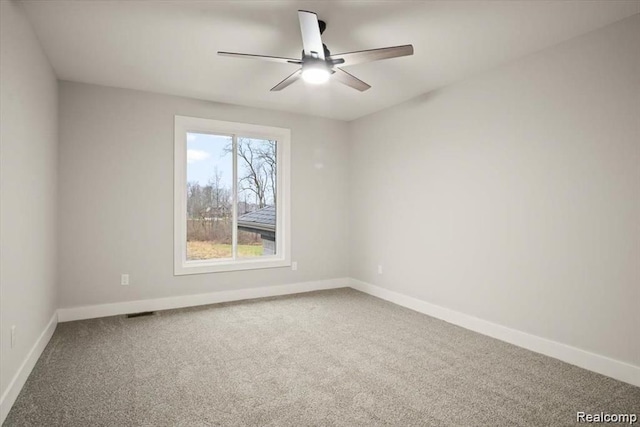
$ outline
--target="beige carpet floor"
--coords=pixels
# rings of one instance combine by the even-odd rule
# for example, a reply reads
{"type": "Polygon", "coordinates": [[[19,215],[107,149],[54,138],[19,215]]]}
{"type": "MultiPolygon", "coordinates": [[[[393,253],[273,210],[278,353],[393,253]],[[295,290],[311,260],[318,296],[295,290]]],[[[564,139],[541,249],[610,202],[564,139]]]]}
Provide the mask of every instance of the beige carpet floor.
{"type": "Polygon", "coordinates": [[[576,412],[640,413],[640,389],[435,319],[347,288],[288,296],[159,312],[155,316],[130,319],[120,316],[59,324],[6,420],[4,426],[377,426],[547,426],[575,424],[576,412]]]}

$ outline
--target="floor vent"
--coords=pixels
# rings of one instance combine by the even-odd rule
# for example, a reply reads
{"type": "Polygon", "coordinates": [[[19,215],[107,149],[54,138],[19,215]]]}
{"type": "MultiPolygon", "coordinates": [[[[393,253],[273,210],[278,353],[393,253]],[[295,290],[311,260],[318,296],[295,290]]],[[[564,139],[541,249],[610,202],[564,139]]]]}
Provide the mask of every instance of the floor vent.
{"type": "Polygon", "coordinates": [[[126,314],[126,318],[133,318],[150,316],[155,315],[155,312],[153,311],[146,311],[148,312],[143,312],[126,314]]]}

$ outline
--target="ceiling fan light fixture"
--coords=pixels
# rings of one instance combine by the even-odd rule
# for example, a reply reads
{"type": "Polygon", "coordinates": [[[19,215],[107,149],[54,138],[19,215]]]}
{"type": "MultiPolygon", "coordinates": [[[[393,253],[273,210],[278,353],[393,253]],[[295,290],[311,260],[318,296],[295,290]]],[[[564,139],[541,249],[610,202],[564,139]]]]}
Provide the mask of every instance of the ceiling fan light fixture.
{"type": "Polygon", "coordinates": [[[320,84],[325,83],[328,81],[331,74],[329,70],[325,67],[315,66],[317,67],[305,67],[302,71],[302,77],[305,82],[313,84],[320,84]]]}

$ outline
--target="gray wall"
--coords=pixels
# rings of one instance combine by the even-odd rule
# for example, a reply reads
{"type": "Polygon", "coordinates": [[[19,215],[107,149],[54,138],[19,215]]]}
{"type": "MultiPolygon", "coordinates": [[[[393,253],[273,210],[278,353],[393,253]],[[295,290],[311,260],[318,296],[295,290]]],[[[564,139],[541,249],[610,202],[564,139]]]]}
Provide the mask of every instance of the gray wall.
{"type": "Polygon", "coordinates": [[[60,82],[59,285],[59,307],[67,307],[192,294],[344,277],[348,274],[347,222],[347,124],[343,122],[214,103],[129,90],[66,82],[60,82]],[[298,261],[298,271],[282,268],[173,277],[173,172],[174,118],[175,114],[290,128],[292,132],[291,152],[292,260],[298,261]],[[130,273],[131,286],[120,286],[120,273],[130,273]]]}
{"type": "Polygon", "coordinates": [[[350,207],[351,277],[493,322],[640,366],[640,309],[640,124],[640,14],[466,81],[420,97],[393,108],[350,123],[350,207]],[[383,264],[383,276],[376,273],[377,264],[383,264]]]}
{"type": "Polygon", "coordinates": [[[0,395],[4,393],[19,367],[52,317],[56,308],[55,284],[56,272],[57,136],[57,85],[55,76],[32,30],[19,6],[12,2],[2,1],[0,5],[1,24],[0,77],[0,137],[1,145],[0,168],[0,305],[0,395]],[[16,343],[14,349],[10,348],[10,327],[16,325],[16,343]]]}

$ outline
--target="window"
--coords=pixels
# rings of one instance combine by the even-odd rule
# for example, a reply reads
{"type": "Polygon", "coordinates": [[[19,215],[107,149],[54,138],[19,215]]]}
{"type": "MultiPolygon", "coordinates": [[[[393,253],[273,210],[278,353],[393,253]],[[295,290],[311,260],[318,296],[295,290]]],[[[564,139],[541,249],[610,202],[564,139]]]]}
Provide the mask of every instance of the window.
{"type": "Polygon", "coordinates": [[[180,116],[175,116],[174,261],[174,273],[178,275],[290,266],[289,244],[290,225],[289,212],[289,159],[290,131],[287,129],[180,116]]]}

